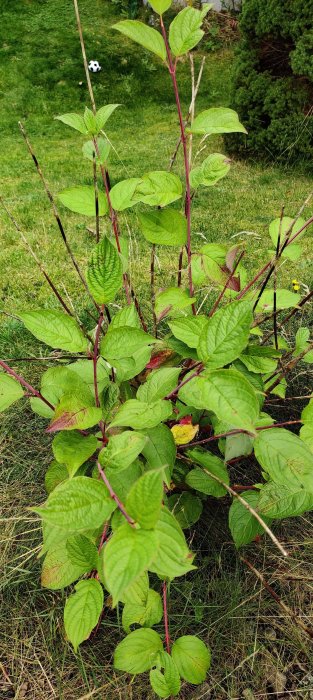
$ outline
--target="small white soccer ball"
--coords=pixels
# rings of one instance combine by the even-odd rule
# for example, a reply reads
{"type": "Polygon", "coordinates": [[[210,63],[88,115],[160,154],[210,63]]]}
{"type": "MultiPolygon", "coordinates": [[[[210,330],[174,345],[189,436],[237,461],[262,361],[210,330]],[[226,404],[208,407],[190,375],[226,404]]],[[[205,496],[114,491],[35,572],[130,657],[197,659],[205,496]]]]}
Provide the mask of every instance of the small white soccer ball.
{"type": "Polygon", "coordinates": [[[90,60],[88,66],[88,70],[93,73],[97,73],[97,72],[101,71],[101,67],[98,61],[90,60]]]}

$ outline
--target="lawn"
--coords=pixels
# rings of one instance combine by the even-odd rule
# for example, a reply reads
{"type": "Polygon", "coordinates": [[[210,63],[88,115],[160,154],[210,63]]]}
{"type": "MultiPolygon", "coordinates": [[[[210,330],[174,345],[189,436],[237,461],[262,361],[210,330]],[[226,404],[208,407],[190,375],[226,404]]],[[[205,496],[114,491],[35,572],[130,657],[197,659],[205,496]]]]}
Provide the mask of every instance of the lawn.
{"type": "MultiPolygon", "coordinates": [[[[50,458],[50,439],[42,431],[43,421],[19,405],[1,417],[0,462],[2,485],[2,612],[0,645],[3,677],[0,681],[0,699],[29,697],[35,700],[86,700],[90,698],[149,700],[154,697],[142,677],[131,683],[129,677],[112,671],[112,651],[123,632],[108,606],[98,633],[75,655],[63,636],[62,615],[65,594],[40,589],[39,524],[25,508],[44,499],[43,477],[50,458]]],[[[2,130],[0,156],[0,194],[55,281],[82,312],[87,303],[68,262],[49,204],[17,126],[22,119],[54,195],[67,186],[92,183],[90,163],[81,156],[82,138],[53,118],[60,113],[83,110],[88,100],[71,0],[24,0],[2,3],[0,66],[0,121],[2,130]]],[[[198,570],[172,585],[171,634],[197,633],[212,646],[212,670],[207,682],[197,689],[184,685],[181,698],[216,700],[243,698],[289,697],[309,700],[313,685],[310,669],[310,642],[286,612],[282,611],[236,553],[227,525],[227,503],[211,501],[191,544],[197,555],[198,570]]],[[[117,17],[115,5],[107,0],[80,0],[88,57],[100,60],[102,72],[92,77],[97,104],[122,103],[109,123],[108,134],[114,146],[110,169],[111,183],[155,169],[166,169],[176,144],[178,124],[169,78],[163,67],[146,52],[132,46],[109,28],[117,17]]],[[[233,161],[229,176],[196,197],[193,204],[194,250],[205,242],[246,240],[252,269],[257,269],[269,248],[268,225],[285,203],[285,214],[293,216],[312,188],[312,182],[303,172],[257,162],[233,161]]],[[[287,564],[266,538],[244,550],[247,557],[264,575],[284,601],[308,624],[311,586],[312,530],[308,517],[283,523],[275,530],[290,550],[287,564]]],[[[15,315],[24,308],[55,307],[55,300],[15,229],[0,206],[0,310],[15,315]]],[[[14,366],[36,383],[42,362],[25,364],[17,359],[29,355],[36,357],[42,350],[17,320],[0,313],[0,357],[16,359],[14,366]]],[[[226,48],[207,56],[197,108],[228,104],[233,49],[226,48]]],[[[146,264],[148,249],[139,231],[136,214],[120,217],[123,234],[129,235],[135,259],[131,277],[143,307],[149,309],[149,270],[146,264]]],[[[74,252],[83,270],[94,243],[92,223],[59,207],[74,252]]],[[[312,274],[308,237],[305,243],[307,253],[296,273],[292,262],[281,267],[283,285],[290,290],[295,273],[302,283],[310,285],[312,274]]],[[[175,282],[177,259],[166,251],[159,254],[157,284],[175,282]]],[[[187,60],[179,66],[183,110],[187,114],[190,98],[190,72],[187,60]]],[[[207,145],[207,151],[223,151],[222,139],[216,138],[207,145]]],[[[295,377],[294,391],[309,383],[308,378],[295,377]]],[[[199,68],[202,52],[195,55],[195,63],[199,68]]],[[[181,173],[180,156],[174,170],[181,173]]],[[[102,221],[101,228],[108,231],[108,222],[102,221]]]]}

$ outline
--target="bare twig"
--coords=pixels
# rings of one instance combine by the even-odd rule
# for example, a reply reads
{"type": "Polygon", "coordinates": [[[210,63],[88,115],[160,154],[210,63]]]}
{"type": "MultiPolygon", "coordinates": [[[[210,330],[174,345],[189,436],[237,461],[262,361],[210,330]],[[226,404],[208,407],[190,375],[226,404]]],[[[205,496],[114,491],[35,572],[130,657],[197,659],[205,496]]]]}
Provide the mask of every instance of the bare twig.
{"type": "Polygon", "coordinates": [[[152,244],[151,251],[150,274],[150,279],[151,301],[153,317],[154,334],[157,339],[157,319],[155,311],[155,248],[156,248],[155,244],[152,244]]]}
{"type": "Polygon", "coordinates": [[[213,315],[218,307],[225,293],[227,288],[237,269],[246,251],[242,251],[237,260],[233,269],[228,277],[222,290],[208,315],[209,317],[213,316],[213,315]]]}
{"type": "Polygon", "coordinates": [[[27,146],[45,190],[52,207],[53,214],[55,218],[63,241],[67,251],[72,261],[74,267],[89,297],[98,311],[98,307],[90,292],[87,283],[83,274],[80,269],[66,236],[55,201],[44,176],[40,165],[29,140],[22,122],[19,122],[19,127],[27,146]]]}
{"type": "Polygon", "coordinates": [[[0,360],[0,365],[7,373],[13,377],[18,381],[20,385],[27,389],[28,392],[45,403],[50,409],[54,411],[54,406],[37,390],[25,380],[22,376],[18,374],[11,368],[2,360],[0,360]]]}
{"type": "Polygon", "coordinates": [[[247,559],[241,556],[240,558],[243,563],[249,568],[260,581],[264,587],[270,594],[273,598],[289,617],[312,639],[313,637],[313,630],[307,627],[291,608],[284,603],[272,587],[266,580],[261,572],[254,567],[247,559]]]}
{"type": "Polygon", "coordinates": [[[272,540],[284,557],[288,557],[288,553],[280,543],[272,531],[263,519],[255,509],[251,507],[249,503],[232,488],[218,477],[207,469],[203,468],[203,471],[225,488],[227,492],[238,500],[260,524],[272,540]]]}

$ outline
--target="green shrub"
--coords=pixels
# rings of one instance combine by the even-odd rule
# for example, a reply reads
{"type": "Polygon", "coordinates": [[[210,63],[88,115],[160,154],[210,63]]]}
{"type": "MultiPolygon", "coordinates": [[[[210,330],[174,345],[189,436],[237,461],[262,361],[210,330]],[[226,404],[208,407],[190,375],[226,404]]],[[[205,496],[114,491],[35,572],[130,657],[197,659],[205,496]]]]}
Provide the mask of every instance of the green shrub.
{"type": "MultiPolygon", "coordinates": [[[[153,0],[152,6],[160,15],[160,32],[135,20],[121,20],[113,29],[156,55],[168,72],[174,92],[184,164],[183,173],[157,170],[110,184],[111,142],[107,139],[119,104],[106,104],[97,109],[91,83],[89,87],[92,109],[60,115],[58,121],[76,131],[78,147],[90,162],[91,184],[70,187],[58,193],[60,205],[94,222],[96,243],[86,269],[81,269],[70,246],[59,213],[22,124],[22,132],[49,199],[68,255],[87,294],[85,320],[56,286],[17,224],[15,225],[62,308],[25,309],[18,315],[26,330],[42,343],[46,359],[55,363],[42,373],[40,390],[0,358],[0,413],[19,400],[28,401],[34,413],[46,420],[45,432],[52,436],[53,459],[45,475],[46,501],[29,509],[42,519],[42,586],[53,591],[68,589],[64,610],[64,632],[75,652],[101,624],[104,607],[122,607],[121,624],[126,634],[114,652],[114,668],[132,676],[149,671],[151,687],[161,699],[179,695],[182,680],[197,686],[204,681],[210,666],[210,651],[203,640],[189,634],[172,639],[168,611],[171,582],[195,569],[188,533],[212,499],[229,498],[229,528],[237,549],[267,533],[284,557],[288,554],[270,527],[274,521],[313,510],[313,400],[306,405],[299,419],[277,423],[271,413],[270,394],[284,398],[288,373],[300,362],[313,363],[313,343],[309,328],[300,326],[290,347],[280,332],[286,322],[311,298],[311,293],[299,294],[302,286],[294,279],[294,292],[276,286],[281,258],[293,265],[303,252],[299,241],[313,221],[300,218],[305,206],[292,218],[281,216],[270,223],[269,234],[272,246],[267,263],[249,280],[241,245],[204,244],[198,253],[192,251],[192,203],[200,188],[211,188],[230,172],[230,160],[220,153],[211,153],[201,163],[193,161],[193,147],[214,134],[245,132],[233,109],[212,107],[184,121],[177,79],[177,59],[186,55],[203,38],[202,22],[208,7],[201,11],[188,7],[177,15],[166,32],[162,16],[172,0],[153,0]],[[150,245],[151,303],[143,314],[134,290],[129,257],[132,253],[125,232],[128,209],[136,209],[141,235],[150,245]],[[155,289],[156,249],[162,245],[177,253],[177,286],[155,289]],[[257,483],[240,468],[239,473],[249,484],[236,484],[230,463],[253,453],[259,466],[257,483]],[[264,334],[263,323],[272,320],[273,329],[264,334]],[[276,316],[286,309],[291,309],[278,325],[276,316]],[[293,432],[295,424],[301,427],[299,435],[293,432]]],[[[85,59],[86,79],[90,79],[85,59]]]]}
{"type": "Polygon", "coordinates": [[[243,6],[240,24],[241,38],[237,51],[233,74],[233,84],[232,103],[238,112],[248,131],[248,137],[235,140],[231,137],[227,137],[228,146],[231,150],[291,161],[312,159],[313,151],[313,123],[312,106],[313,84],[313,45],[312,26],[313,0],[270,0],[266,3],[261,0],[246,0],[243,6]]]}

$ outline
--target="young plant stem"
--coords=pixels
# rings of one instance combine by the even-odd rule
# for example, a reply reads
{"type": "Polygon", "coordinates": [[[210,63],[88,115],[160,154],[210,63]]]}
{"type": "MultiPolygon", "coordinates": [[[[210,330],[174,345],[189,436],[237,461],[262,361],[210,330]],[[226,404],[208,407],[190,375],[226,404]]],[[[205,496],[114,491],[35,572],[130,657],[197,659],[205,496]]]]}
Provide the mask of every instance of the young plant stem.
{"type": "Polygon", "coordinates": [[[69,308],[46,271],[27,239],[25,235],[11,213],[8,209],[1,196],[0,197],[0,202],[7,215],[17,231],[35,262],[58,300],[64,309],[70,316],[74,316],[73,311],[69,308]]]}
{"type": "Polygon", "coordinates": [[[282,227],[283,218],[284,214],[284,207],[283,205],[281,212],[279,228],[276,247],[276,262],[274,270],[273,285],[274,289],[273,294],[273,325],[274,341],[275,349],[278,350],[278,343],[277,320],[277,263],[280,246],[282,227]]]}
{"type": "Polygon", "coordinates": [[[275,379],[274,383],[269,386],[266,390],[267,395],[273,391],[273,390],[288,373],[302,360],[305,355],[313,349],[313,342],[308,344],[307,348],[302,351],[299,355],[291,360],[287,364],[284,368],[278,370],[271,378],[274,378],[276,374],[280,375],[275,379]]]}
{"type": "MultiPolygon", "coordinates": [[[[198,365],[198,369],[187,378],[179,383],[176,388],[165,397],[166,400],[169,400],[175,396],[181,388],[194,378],[198,376],[203,370],[204,368],[201,362],[195,364],[195,366],[198,365]]],[[[190,369],[189,367],[188,372],[190,369]]]]}
{"type": "Polygon", "coordinates": [[[82,55],[84,66],[87,84],[91,102],[93,114],[97,113],[96,112],[96,107],[93,90],[91,82],[90,75],[88,68],[88,63],[85,48],[82,29],[78,4],[77,0],[73,0],[76,18],[80,41],[82,55]]]}
{"type": "Polygon", "coordinates": [[[166,649],[168,654],[170,655],[171,651],[170,640],[169,628],[168,613],[168,591],[167,582],[163,581],[162,585],[163,599],[163,607],[164,621],[165,639],[166,649]]]}
{"type": "MultiPolygon", "coordinates": [[[[96,114],[96,105],[89,72],[81,22],[78,4],[77,0],[73,0],[74,4],[76,18],[80,41],[81,49],[83,60],[87,84],[93,113],[96,114]]],[[[110,195],[110,186],[108,173],[100,162],[100,170],[103,182],[109,209],[109,215],[116,242],[118,252],[121,253],[119,237],[119,227],[116,213],[112,206],[110,195]]],[[[128,304],[131,304],[131,298],[128,285],[128,280],[125,272],[123,275],[123,283],[128,304]]],[[[100,154],[98,144],[96,137],[93,137],[93,142],[96,154],[100,161],[100,154]]]]}
{"type": "MultiPolygon", "coordinates": [[[[189,449],[199,445],[201,445],[234,435],[241,434],[245,434],[252,435],[248,430],[240,429],[235,429],[230,431],[223,433],[215,435],[183,445],[178,446],[179,450],[189,449]]],[[[302,422],[299,418],[298,420],[293,420],[275,423],[264,426],[260,426],[255,428],[256,431],[261,431],[276,428],[285,427],[291,425],[298,424],[302,422]]]]}
{"type": "Polygon", "coordinates": [[[181,285],[182,277],[182,271],[183,257],[185,248],[184,245],[181,249],[179,256],[178,264],[178,268],[177,283],[178,289],[181,285]]]}
{"type": "MultiPolygon", "coordinates": [[[[97,370],[97,366],[99,354],[99,343],[102,325],[104,317],[104,313],[105,305],[103,304],[100,309],[100,313],[96,331],[93,355],[93,370],[94,382],[95,402],[97,407],[100,408],[100,402],[98,388],[97,370]]],[[[102,440],[104,446],[107,441],[105,434],[105,425],[102,419],[99,423],[99,425],[102,435],[102,440]]]]}
{"type": "Polygon", "coordinates": [[[133,527],[135,522],[128,514],[125,509],[122,503],[114,491],[101,466],[98,460],[97,465],[100,476],[105,484],[109,492],[110,496],[115,502],[118,508],[125,518],[129,524],[133,527]]]}
{"type": "MultiPolygon", "coordinates": [[[[191,115],[194,109],[196,98],[199,90],[206,58],[205,55],[202,59],[195,89],[192,95],[192,99],[189,107],[187,115],[184,122],[184,127],[185,129],[189,121],[191,115]]],[[[175,162],[179,149],[180,145],[182,141],[181,135],[178,140],[174,151],[171,157],[169,166],[169,170],[171,170],[175,162]]]]}
{"type": "MultiPolygon", "coordinates": [[[[236,297],[237,300],[241,299],[253,286],[260,278],[264,274],[269,270],[269,271],[262,285],[257,301],[260,297],[272,273],[277,262],[276,257],[271,260],[263,267],[258,272],[253,278],[236,297]]],[[[313,223],[313,215],[305,223],[288,241],[281,246],[278,257],[279,259],[286,247],[293,243],[296,239],[307,227],[313,223]]]]}
{"type": "Polygon", "coordinates": [[[82,323],[79,318],[71,309],[66,303],[57,288],[53,281],[46,271],[26,237],[22,230],[8,209],[3,201],[2,197],[0,195],[0,202],[12,223],[22,239],[30,254],[33,258],[35,262],[57,299],[67,314],[74,318],[75,318],[83,333],[92,344],[93,342],[91,336],[87,333],[82,323]]]}
{"type": "Polygon", "coordinates": [[[153,321],[154,335],[157,339],[157,319],[155,311],[155,248],[156,248],[155,244],[152,244],[151,251],[150,274],[150,281],[151,301],[153,317],[153,321]]]}
{"type": "Polygon", "coordinates": [[[98,307],[90,292],[87,283],[82,273],[70,246],[57,208],[52,194],[48,186],[48,184],[44,176],[40,165],[29,140],[22,122],[19,122],[19,127],[34,163],[38,174],[41,180],[51,205],[53,214],[55,218],[63,241],[67,251],[72,261],[72,263],[88,295],[94,305],[98,311],[98,307]]]}
{"type": "Polygon", "coordinates": [[[22,387],[26,388],[28,392],[42,401],[52,410],[54,411],[55,407],[37,390],[11,368],[2,360],[0,360],[0,365],[5,371],[19,382],[22,387]]]}
{"type": "MultiPolygon", "coordinates": [[[[311,299],[313,295],[313,291],[310,291],[299,303],[299,304],[290,311],[282,321],[281,323],[277,325],[278,332],[295,314],[299,312],[304,305],[311,299]]],[[[273,336],[275,330],[273,330],[268,333],[262,338],[261,345],[264,345],[267,340],[273,336]]],[[[269,320],[272,316],[272,315],[262,320],[262,324],[265,320],[269,320]]],[[[282,309],[277,311],[277,314],[283,311],[282,309]]]]}
{"type": "Polygon", "coordinates": [[[241,496],[231,487],[214,474],[204,467],[203,470],[204,472],[224,487],[227,492],[238,500],[249,512],[259,523],[264,529],[284,557],[288,557],[288,553],[280,543],[272,531],[263,519],[255,509],[251,507],[249,503],[241,496]]]}
{"type": "Polygon", "coordinates": [[[220,294],[217,299],[208,315],[208,317],[214,316],[213,315],[217,309],[228,287],[229,283],[233,277],[242,259],[245,254],[245,251],[242,251],[237,260],[234,266],[234,267],[226,281],[224,286],[220,294]]]}
{"type": "Polygon", "coordinates": [[[100,237],[100,230],[99,207],[98,185],[97,178],[97,165],[96,161],[95,152],[93,154],[93,179],[94,183],[95,201],[95,212],[96,234],[96,243],[99,243],[100,237]]]}
{"type": "Polygon", "coordinates": [[[284,603],[269,583],[265,579],[262,573],[258,570],[245,558],[241,556],[240,559],[250,570],[259,580],[263,586],[270,594],[273,598],[287,615],[313,640],[313,630],[307,627],[291,608],[284,603]]]}
{"type": "MultiPolygon", "coordinates": [[[[182,113],[178,87],[176,76],[176,63],[173,64],[172,58],[163,19],[161,14],[160,18],[160,22],[162,33],[164,39],[168,61],[168,68],[171,78],[173,86],[175,97],[181,133],[181,140],[183,148],[185,173],[186,190],[185,201],[185,214],[187,222],[187,248],[188,268],[189,290],[190,297],[193,298],[193,285],[191,263],[191,194],[189,174],[189,161],[187,147],[187,142],[184,123],[182,113]]],[[[195,316],[196,313],[195,304],[192,304],[192,311],[195,316]]]]}

